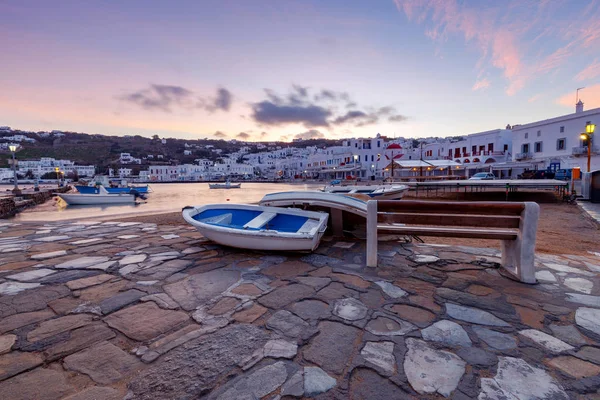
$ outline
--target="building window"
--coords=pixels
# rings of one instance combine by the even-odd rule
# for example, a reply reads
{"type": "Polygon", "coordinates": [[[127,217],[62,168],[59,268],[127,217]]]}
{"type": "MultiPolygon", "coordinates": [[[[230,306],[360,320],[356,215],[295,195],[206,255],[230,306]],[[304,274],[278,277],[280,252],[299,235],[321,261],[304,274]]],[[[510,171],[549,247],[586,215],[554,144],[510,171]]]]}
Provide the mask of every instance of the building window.
{"type": "Polygon", "coordinates": [[[537,153],[542,152],[542,142],[536,142],[534,145],[534,151],[537,153]]]}
{"type": "Polygon", "coordinates": [[[529,138],[528,137],[528,132],[526,132],[524,136],[525,139],[529,138]]]}
{"type": "Polygon", "coordinates": [[[561,126],[560,129],[560,133],[564,133],[564,126],[561,126]]]}
{"type": "Polygon", "coordinates": [[[367,162],[368,160],[368,155],[365,155],[364,159],[365,157],[365,160],[363,161],[367,162]]]}
{"type": "Polygon", "coordinates": [[[522,153],[529,153],[530,148],[529,147],[529,143],[524,143],[526,144],[522,144],[522,153]]]}
{"type": "Polygon", "coordinates": [[[488,146],[488,150],[489,152],[493,152],[494,150],[494,145],[493,143],[489,143],[488,146]]]}
{"type": "Polygon", "coordinates": [[[561,139],[557,139],[556,149],[559,150],[565,150],[566,148],[566,138],[559,138],[561,139]]]}
{"type": "Polygon", "coordinates": [[[538,130],[537,133],[537,137],[540,137],[541,135],[541,130],[538,130]]]}
{"type": "Polygon", "coordinates": [[[378,139],[377,144],[378,149],[380,146],[380,142],[378,139]]]}
{"type": "Polygon", "coordinates": [[[374,155],[371,155],[371,162],[375,161],[374,160],[374,155]]]}

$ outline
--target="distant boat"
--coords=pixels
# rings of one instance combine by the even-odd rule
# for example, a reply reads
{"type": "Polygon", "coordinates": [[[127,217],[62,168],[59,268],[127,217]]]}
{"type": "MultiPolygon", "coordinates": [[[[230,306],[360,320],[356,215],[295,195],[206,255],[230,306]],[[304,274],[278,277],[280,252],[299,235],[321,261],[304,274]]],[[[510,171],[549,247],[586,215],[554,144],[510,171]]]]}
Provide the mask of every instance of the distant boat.
{"type": "Polygon", "coordinates": [[[328,214],[308,211],[251,205],[235,204],[213,204],[196,207],[187,207],[182,210],[183,218],[200,232],[205,237],[217,243],[228,246],[256,250],[295,251],[312,251],[317,248],[327,227],[328,214]]]}
{"type": "Polygon", "coordinates": [[[228,181],[224,183],[209,183],[209,188],[212,189],[232,189],[241,188],[241,183],[232,183],[228,181]]]}
{"type": "MultiPolygon", "coordinates": [[[[118,188],[104,187],[104,189],[110,194],[118,194],[120,193],[131,194],[132,191],[136,191],[141,194],[146,194],[151,191],[150,187],[147,185],[145,186],[116,187],[118,188]]],[[[75,187],[79,193],[84,194],[99,194],[98,186],[92,186],[76,185],[75,187]]]]}
{"type": "Polygon", "coordinates": [[[368,196],[373,199],[382,200],[397,200],[401,199],[406,191],[408,191],[409,187],[405,185],[384,185],[362,186],[355,185],[343,186],[331,185],[325,187],[322,191],[329,193],[354,195],[355,194],[362,194],[368,196]]]}
{"type": "Polygon", "coordinates": [[[108,193],[103,186],[98,186],[99,194],[83,194],[79,193],[69,194],[59,194],[57,195],[69,205],[96,205],[119,204],[134,204],[137,198],[143,196],[138,194],[127,194],[123,193],[113,194],[108,193]]]}

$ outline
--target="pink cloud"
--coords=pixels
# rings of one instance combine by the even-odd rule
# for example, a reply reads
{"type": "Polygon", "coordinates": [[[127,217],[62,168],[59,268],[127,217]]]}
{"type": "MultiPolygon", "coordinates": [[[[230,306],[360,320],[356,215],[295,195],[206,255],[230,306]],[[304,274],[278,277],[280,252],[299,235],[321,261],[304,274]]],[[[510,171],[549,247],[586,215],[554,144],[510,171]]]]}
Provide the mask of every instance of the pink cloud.
{"type": "MultiPolygon", "coordinates": [[[[589,86],[579,92],[579,97],[584,104],[586,110],[594,108],[600,107],[600,84],[595,84],[597,85],[589,86]]],[[[571,92],[563,95],[556,100],[556,103],[568,107],[572,107],[574,110],[575,102],[575,93],[571,92]]]]}
{"type": "Polygon", "coordinates": [[[578,81],[582,81],[595,78],[599,76],[600,76],[600,63],[597,58],[593,63],[589,65],[584,69],[576,75],[575,79],[578,81]]]}
{"type": "Polygon", "coordinates": [[[472,88],[473,91],[481,90],[490,87],[491,83],[490,82],[487,78],[483,78],[483,79],[476,81],[472,88]]]}
{"type": "MultiPolygon", "coordinates": [[[[600,0],[594,0],[580,13],[584,16],[578,21],[566,18],[556,18],[562,11],[563,3],[549,0],[530,2],[517,0],[496,3],[490,7],[480,7],[477,2],[469,4],[454,0],[394,0],[397,8],[406,15],[408,19],[420,24],[427,24],[425,35],[435,42],[442,44],[452,35],[459,35],[464,37],[466,43],[478,49],[482,56],[476,65],[479,76],[490,66],[501,70],[507,82],[505,91],[507,95],[514,95],[524,88],[528,82],[544,74],[556,71],[570,60],[573,54],[588,54],[600,44],[600,0]],[[546,55],[539,45],[540,40],[550,38],[559,45],[546,55]]],[[[590,67],[585,76],[597,70],[590,67]]]]}
{"type": "Polygon", "coordinates": [[[535,102],[542,98],[542,96],[541,94],[537,94],[533,96],[528,99],[528,102],[531,103],[535,102]]]}

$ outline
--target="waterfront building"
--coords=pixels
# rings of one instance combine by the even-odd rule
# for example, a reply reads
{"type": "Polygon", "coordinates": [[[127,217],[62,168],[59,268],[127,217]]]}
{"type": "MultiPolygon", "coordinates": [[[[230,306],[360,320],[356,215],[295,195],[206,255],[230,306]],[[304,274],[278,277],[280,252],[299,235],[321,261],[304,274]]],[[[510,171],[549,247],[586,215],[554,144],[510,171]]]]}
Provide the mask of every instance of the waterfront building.
{"type": "Polygon", "coordinates": [[[75,173],[80,177],[93,177],[97,171],[94,165],[76,165],[72,160],[58,160],[48,157],[43,157],[38,160],[18,160],[18,172],[25,173],[30,170],[34,175],[34,176],[38,178],[47,173],[54,172],[57,167],[66,174],[75,173]]]}
{"type": "MultiPolygon", "coordinates": [[[[544,120],[513,126],[512,134],[514,153],[512,158],[514,161],[527,162],[533,165],[537,169],[543,169],[547,168],[560,169],[581,168],[583,172],[587,172],[587,140],[580,139],[580,134],[585,131],[586,124],[594,124],[600,127],[600,107],[584,111],[583,104],[580,100],[576,106],[576,112],[569,114],[544,120]]],[[[600,135],[596,132],[595,137],[596,141],[592,140],[591,170],[600,169],[600,135]]]]}

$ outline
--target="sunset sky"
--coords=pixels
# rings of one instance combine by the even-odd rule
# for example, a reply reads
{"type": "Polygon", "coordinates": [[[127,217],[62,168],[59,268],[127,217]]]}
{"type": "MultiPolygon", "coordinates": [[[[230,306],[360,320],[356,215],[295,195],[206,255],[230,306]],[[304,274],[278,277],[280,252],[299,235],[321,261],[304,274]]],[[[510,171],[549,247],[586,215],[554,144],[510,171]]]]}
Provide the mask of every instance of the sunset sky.
{"type": "Polygon", "coordinates": [[[600,1],[561,0],[465,1],[453,0],[296,0],[55,1],[0,1],[0,124],[27,130],[68,130],[91,133],[192,138],[217,137],[250,140],[290,140],[296,137],[369,137],[378,134],[412,137],[461,135],[573,113],[576,87],[587,87],[579,92],[586,109],[600,107],[600,1]]]}

